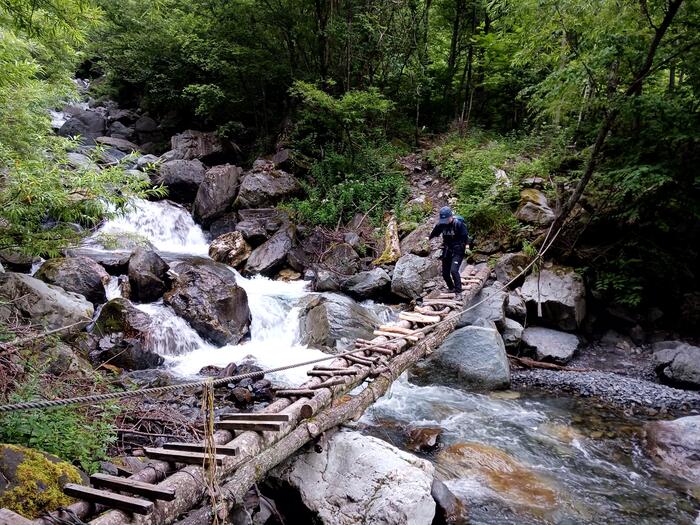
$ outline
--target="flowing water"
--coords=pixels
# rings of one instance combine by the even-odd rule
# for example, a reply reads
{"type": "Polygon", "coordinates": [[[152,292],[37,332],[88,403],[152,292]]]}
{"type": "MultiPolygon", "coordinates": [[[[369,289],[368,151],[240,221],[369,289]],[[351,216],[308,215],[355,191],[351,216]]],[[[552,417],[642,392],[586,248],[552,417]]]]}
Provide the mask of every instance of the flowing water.
{"type": "MultiPolygon", "coordinates": [[[[616,413],[592,410],[590,406],[566,397],[546,397],[508,393],[481,395],[443,386],[415,386],[404,377],[363,416],[365,431],[403,447],[406,443],[407,427],[434,425],[442,429],[440,449],[425,456],[435,464],[438,475],[469,506],[470,523],[479,524],[605,524],[692,524],[697,514],[697,501],[687,495],[687,489],[663,478],[642,450],[641,422],[621,419],[616,413]]],[[[250,342],[219,348],[205,341],[182,319],[161,302],[136,306],[151,316],[159,327],[152,348],[165,357],[167,367],[181,377],[194,377],[206,365],[224,366],[250,359],[265,369],[324,356],[322,352],[299,345],[297,302],[308,293],[304,282],[279,282],[260,277],[246,279],[232,269],[239,284],[247,291],[252,317],[250,342]]],[[[131,213],[106,223],[100,231],[112,235],[135,234],[148,238],[159,251],[174,254],[206,256],[208,247],[206,236],[184,209],[172,203],[136,201],[131,213]]],[[[308,366],[272,376],[275,382],[297,385],[305,381],[308,366]]],[[[110,299],[121,295],[116,277],[106,287],[110,299]]]]}

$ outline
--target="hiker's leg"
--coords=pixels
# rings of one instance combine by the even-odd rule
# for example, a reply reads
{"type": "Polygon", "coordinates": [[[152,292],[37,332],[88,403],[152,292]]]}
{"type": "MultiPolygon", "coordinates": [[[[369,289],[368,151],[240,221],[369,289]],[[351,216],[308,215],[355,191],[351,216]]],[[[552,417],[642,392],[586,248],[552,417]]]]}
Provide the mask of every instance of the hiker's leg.
{"type": "Polygon", "coordinates": [[[451,273],[451,269],[452,253],[445,251],[442,258],[442,275],[445,282],[447,286],[450,290],[454,289],[455,284],[453,283],[451,273]]]}
{"type": "Polygon", "coordinates": [[[451,279],[454,283],[455,293],[462,293],[462,286],[460,272],[460,267],[464,257],[464,253],[459,249],[452,257],[450,263],[450,267],[451,279]]]}

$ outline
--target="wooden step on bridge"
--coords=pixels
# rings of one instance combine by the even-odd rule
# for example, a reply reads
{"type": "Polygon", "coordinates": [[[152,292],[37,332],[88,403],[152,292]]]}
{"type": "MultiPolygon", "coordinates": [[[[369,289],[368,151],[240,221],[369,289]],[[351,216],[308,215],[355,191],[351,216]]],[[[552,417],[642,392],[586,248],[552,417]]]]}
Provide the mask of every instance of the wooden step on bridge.
{"type": "MultiPolygon", "coordinates": [[[[190,525],[209,522],[212,516],[212,505],[202,505],[208,493],[206,476],[213,469],[218,493],[225,496],[216,511],[224,514],[237,502],[241,502],[246,492],[272,468],[310,441],[320,439],[324,432],[349,420],[359,418],[363,411],[386,392],[396,378],[439,345],[453,330],[463,304],[451,294],[432,292],[414,305],[411,311],[400,312],[398,323],[378,327],[372,340],[357,339],[354,343],[355,352],[309,370],[309,380],[299,387],[276,390],[277,399],[259,413],[222,414],[208,447],[206,442],[195,443],[173,442],[158,448],[145,448],[144,453],[149,460],[149,467],[127,477],[96,474],[91,477],[91,486],[66,484],[65,493],[80,500],[68,508],[69,515],[94,525],[119,525],[125,523],[190,525]],[[367,385],[360,393],[349,397],[344,395],[363,383],[367,385]],[[200,506],[195,516],[178,521],[179,517],[200,506]]],[[[490,272],[484,264],[481,268],[469,266],[463,270],[464,303],[468,304],[483,286],[490,272]]],[[[56,520],[41,518],[32,522],[4,510],[0,511],[0,525],[23,524],[48,525],[56,520]]],[[[54,518],[66,519],[66,511],[52,512],[54,518]]]]}

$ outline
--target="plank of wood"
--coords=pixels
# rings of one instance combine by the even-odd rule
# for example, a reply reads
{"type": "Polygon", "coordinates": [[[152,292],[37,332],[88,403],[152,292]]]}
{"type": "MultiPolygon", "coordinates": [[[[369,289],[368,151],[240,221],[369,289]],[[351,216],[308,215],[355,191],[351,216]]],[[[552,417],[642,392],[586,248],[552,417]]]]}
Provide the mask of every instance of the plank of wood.
{"type": "MultiPolygon", "coordinates": [[[[186,451],[158,448],[145,447],[144,451],[147,457],[173,463],[179,463],[200,465],[209,463],[210,459],[210,455],[199,452],[186,451]]],[[[217,454],[214,458],[217,465],[222,465],[225,456],[217,454]]]]}
{"type": "Polygon", "coordinates": [[[288,389],[286,390],[279,390],[275,392],[276,396],[281,397],[312,397],[316,395],[317,391],[312,389],[288,389]]]}
{"type": "Polygon", "coordinates": [[[94,503],[98,503],[118,509],[145,515],[150,513],[153,510],[154,502],[138,498],[118,494],[86,486],[70,483],[64,486],[63,491],[66,495],[94,503]]]}
{"type": "Polygon", "coordinates": [[[329,377],[350,376],[355,375],[359,372],[357,370],[335,371],[315,370],[307,371],[307,375],[315,377],[329,377]]]}
{"type": "Polygon", "coordinates": [[[410,335],[398,334],[390,332],[380,330],[376,330],[372,333],[377,336],[383,336],[397,338],[402,338],[411,341],[416,342],[421,338],[416,335],[410,335]]]}
{"type": "Polygon", "coordinates": [[[381,325],[378,329],[385,332],[391,332],[400,334],[405,335],[413,335],[414,330],[394,325],[381,325]]]}
{"type": "Polygon", "coordinates": [[[346,381],[341,378],[336,378],[334,379],[330,379],[320,383],[310,386],[311,389],[316,390],[323,388],[328,388],[332,386],[345,385],[346,381]]]}
{"type": "MultiPolygon", "coordinates": [[[[206,453],[205,444],[177,442],[163,443],[163,448],[171,450],[176,450],[197,452],[206,453]]],[[[225,445],[216,445],[216,455],[234,456],[239,454],[239,447],[232,447],[225,445]]]]}
{"type": "Polygon", "coordinates": [[[438,315],[427,315],[419,313],[413,312],[402,312],[398,315],[400,319],[422,324],[433,324],[438,323],[442,318],[438,315]]]}
{"type": "Polygon", "coordinates": [[[423,302],[424,305],[435,306],[446,306],[454,309],[462,306],[462,303],[453,300],[441,299],[424,299],[423,302]]]}
{"type": "Polygon", "coordinates": [[[367,345],[362,343],[356,342],[355,345],[358,350],[362,350],[367,352],[371,352],[386,355],[394,355],[395,351],[384,348],[376,347],[367,345]]]}
{"type": "Polygon", "coordinates": [[[441,317],[445,316],[449,314],[451,310],[447,307],[437,310],[431,307],[427,306],[416,306],[413,311],[427,315],[436,315],[441,317]]]}
{"type": "Polygon", "coordinates": [[[358,356],[352,355],[347,355],[342,357],[345,359],[350,362],[358,364],[365,366],[371,366],[375,363],[372,359],[368,358],[362,358],[358,356]]]}
{"type": "Polygon", "coordinates": [[[260,421],[276,421],[287,422],[291,419],[289,414],[279,413],[230,413],[226,414],[222,414],[220,419],[231,420],[260,421]]]}
{"type": "Polygon", "coordinates": [[[175,492],[173,489],[161,488],[156,485],[135,480],[101,473],[95,473],[90,478],[91,484],[96,487],[100,487],[144,497],[152,501],[157,500],[171,501],[175,499],[175,492]]]}
{"type": "Polygon", "coordinates": [[[266,431],[280,431],[284,423],[283,422],[263,421],[229,420],[224,420],[217,423],[217,428],[228,430],[235,430],[266,431]]]}

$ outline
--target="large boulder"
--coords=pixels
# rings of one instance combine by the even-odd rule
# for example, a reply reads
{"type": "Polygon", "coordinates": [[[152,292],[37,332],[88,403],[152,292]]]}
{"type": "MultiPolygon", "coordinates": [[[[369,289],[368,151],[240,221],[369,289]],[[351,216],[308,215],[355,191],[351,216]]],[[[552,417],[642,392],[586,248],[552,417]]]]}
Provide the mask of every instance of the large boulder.
{"type": "Polygon", "coordinates": [[[72,116],[62,125],[58,132],[59,135],[65,137],[75,137],[80,136],[84,142],[90,142],[96,138],[105,135],[106,121],[103,115],[92,110],[75,108],[72,112],[72,116]]]}
{"type": "Polygon", "coordinates": [[[391,286],[391,291],[395,294],[405,299],[412,300],[419,298],[422,294],[426,282],[440,275],[440,262],[436,260],[411,254],[403,255],[397,262],[393,274],[391,286]]]}
{"type": "Polygon", "coordinates": [[[505,310],[506,317],[513,319],[521,323],[521,324],[525,322],[527,315],[527,307],[521,296],[516,292],[509,292],[505,310]]]}
{"type": "Polygon", "coordinates": [[[215,261],[227,264],[237,269],[245,263],[252,253],[252,249],[246,241],[241,233],[237,231],[233,231],[222,235],[216,238],[211,244],[209,250],[209,256],[215,261]]]}
{"type": "Polygon", "coordinates": [[[374,312],[360,305],[353,300],[343,295],[332,293],[324,293],[316,296],[311,296],[303,306],[299,316],[301,343],[306,345],[325,350],[334,350],[339,344],[342,348],[346,343],[359,338],[371,339],[373,332],[380,324],[380,320],[374,312]]]}
{"type": "Polygon", "coordinates": [[[254,168],[246,173],[242,182],[235,204],[238,209],[257,208],[274,205],[299,193],[301,189],[299,182],[289,173],[274,168],[274,164],[256,161],[254,168]]]}
{"type": "Polygon", "coordinates": [[[360,264],[360,258],[356,251],[348,243],[340,243],[332,246],[326,250],[320,261],[320,267],[332,272],[339,276],[349,276],[354,274],[359,270],[360,264]]]}
{"type": "Polygon", "coordinates": [[[434,468],[431,463],[400,450],[384,441],[355,432],[338,432],[330,437],[320,453],[312,451],[297,455],[274,469],[271,473],[272,483],[297,489],[304,505],[318,516],[319,522],[328,525],[353,525],[361,523],[381,525],[431,525],[435,514],[435,502],[431,496],[434,468]]]}
{"type": "Polygon", "coordinates": [[[532,188],[522,190],[520,202],[516,215],[519,220],[526,223],[544,227],[550,225],[554,220],[555,215],[553,211],[549,206],[546,196],[539,190],[532,188]]]}
{"type": "Polygon", "coordinates": [[[62,288],[49,284],[28,275],[9,272],[0,273],[0,320],[7,322],[18,316],[28,321],[35,326],[42,326],[49,330],[89,321],[92,317],[94,310],[93,305],[82,295],[66,291],[62,288]]]}
{"type": "Polygon", "coordinates": [[[288,264],[297,271],[301,272],[316,265],[325,251],[327,243],[326,237],[320,228],[314,228],[311,232],[306,235],[290,252],[288,256],[288,264]]]}
{"type": "Polygon", "coordinates": [[[554,267],[550,269],[544,269],[538,274],[532,274],[527,277],[521,289],[521,294],[527,305],[529,315],[534,319],[538,317],[538,302],[541,303],[543,319],[546,323],[564,330],[573,331],[580,327],[586,315],[586,292],[581,276],[572,269],[563,267],[554,267]]]}
{"type": "MultiPolygon", "coordinates": [[[[71,464],[54,456],[37,450],[10,444],[0,444],[0,508],[6,508],[28,519],[38,518],[44,513],[55,510],[59,507],[70,505],[72,498],[63,494],[63,486],[68,483],[87,484],[87,476],[71,464]]],[[[21,521],[5,521],[0,519],[4,524],[19,523],[21,521]]]]}
{"type": "Polygon", "coordinates": [[[231,205],[238,189],[240,176],[243,171],[238,167],[227,164],[213,167],[206,172],[203,182],[199,186],[192,210],[194,218],[204,226],[209,226],[215,220],[223,216],[231,205]]]}
{"type": "Polygon", "coordinates": [[[29,273],[31,270],[34,264],[40,261],[39,257],[35,257],[18,252],[4,249],[0,251],[0,261],[8,271],[12,271],[24,273],[29,273]]]}
{"type": "Polygon", "coordinates": [[[224,146],[214,132],[205,132],[194,130],[187,130],[171,137],[171,148],[174,154],[174,158],[188,160],[197,159],[206,160],[217,156],[224,152],[224,146]]]}
{"type": "Polygon", "coordinates": [[[149,315],[138,309],[129,301],[123,298],[117,298],[108,302],[102,307],[96,320],[89,329],[91,350],[89,356],[94,363],[107,363],[128,370],[138,370],[156,367],[163,363],[163,358],[149,348],[150,333],[156,329],[149,315]]]}
{"type": "Polygon", "coordinates": [[[130,153],[133,152],[139,152],[139,146],[128,140],[114,137],[109,137],[103,136],[95,138],[95,142],[101,145],[110,147],[122,152],[130,153]]]}
{"type": "Polygon", "coordinates": [[[109,280],[109,275],[101,265],[87,257],[79,256],[50,259],[43,263],[39,270],[35,273],[35,277],[49,284],[58,286],[67,291],[82,295],[94,304],[101,304],[107,301],[105,287],[109,280]]]}
{"type": "Polygon", "coordinates": [[[656,421],[648,423],[646,427],[647,435],[647,443],[650,454],[660,463],[663,469],[675,476],[684,478],[697,485],[700,480],[700,416],[696,415],[669,421],[656,421]]]}
{"type": "Polygon", "coordinates": [[[462,314],[457,322],[456,327],[459,328],[470,325],[475,324],[478,320],[483,319],[494,322],[499,332],[505,329],[505,306],[507,302],[508,296],[499,282],[484,288],[476,295],[471,304],[475,306],[468,309],[462,314]]]}
{"type": "Polygon", "coordinates": [[[579,340],[577,336],[572,334],[567,333],[542,327],[526,327],[522,334],[522,342],[525,347],[534,351],[536,360],[565,364],[572,359],[579,345],[579,340]]]}
{"type": "Polygon", "coordinates": [[[167,273],[169,269],[168,264],[154,251],[141,248],[137,248],[130,259],[128,267],[128,275],[131,293],[131,297],[137,301],[146,302],[153,302],[160,298],[167,289],[170,281],[167,273]]]}
{"type": "Polygon", "coordinates": [[[400,245],[401,254],[412,254],[420,256],[427,256],[431,253],[432,249],[437,248],[440,242],[439,237],[429,241],[428,237],[432,230],[434,225],[430,223],[425,223],[420,225],[401,240],[400,245]]]}
{"type": "MultiPolygon", "coordinates": [[[[494,271],[496,275],[497,280],[505,284],[509,283],[519,275],[528,265],[531,261],[531,258],[522,252],[515,253],[508,253],[499,258],[494,267],[494,271]]],[[[522,277],[520,277],[512,284],[516,286],[522,283],[522,277]]]]}
{"type": "Polygon", "coordinates": [[[369,271],[363,271],[345,280],[342,284],[342,290],[354,297],[358,299],[365,299],[381,297],[390,290],[391,279],[385,270],[381,268],[375,268],[369,271]]]}
{"type": "Polygon", "coordinates": [[[245,268],[245,273],[249,275],[259,274],[272,275],[285,263],[289,252],[292,248],[294,243],[294,228],[291,224],[279,230],[267,241],[255,249],[251,254],[247,261],[245,268]]]}
{"type": "Polygon", "coordinates": [[[238,223],[238,216],[236,212],[228,212],[212,222],[209,227],[209,231],[212,237],[216,238],[224,234],[235,231],[238,223]]]}
{"type": "Polygon", "coordinates": [[[251,317],[245,290],[237,285],[234,274],[226,266],[206,261],[195,263],[179,263],[172,269],[177,276],[172,288],[164,297],[165,303],[173,308],[178,315],[183,318],[204,338],[221,345],[238,343],[248,332],[251,317]]]}
{"type": "Polygon", "coordinates": [[[679,341],[665,341],[653,344],[653,359],[657,375],[662,381],[672,385],[687,388],[700,389],[700,347],[695,346],[679,341]]]}
{"type": "Polygon", "coordinates": [[[522,339],[524,328],[521,324],[514,320],[506,317],[504,329],[502,331],[502,338],[507,349],[516,349],[519,345],[522,339]]]}
{"type": "Polygon", "coordinates": [[[482,321],[481,326],[473,325],[459,329],[449,335],[427,360],[419,364],[418,369],[420,378],[445,384],[455,383],[469,389],[486,390],[502,389],[510,387],[510,368],[503,340],[492,322],[482,321]]]}
{"type": "Polygon", "coordinates": [[[191,203],[194,199],[198,191],[199,186],[204,181],[206,170],[203,164],[198,160],[170,160],[165,162],[160,166],[156,182],[165,185],[169,191],[169,198],[178,202],[185,203],[191,203]]]}

